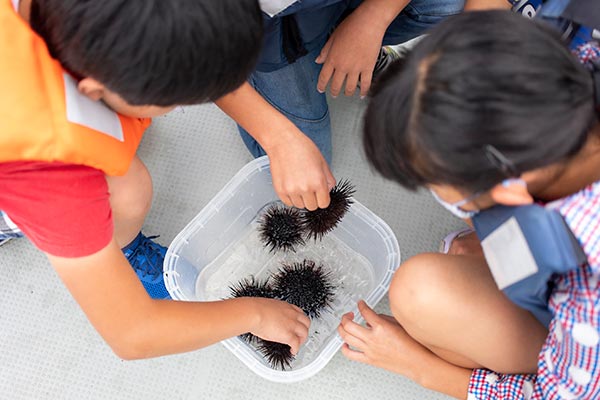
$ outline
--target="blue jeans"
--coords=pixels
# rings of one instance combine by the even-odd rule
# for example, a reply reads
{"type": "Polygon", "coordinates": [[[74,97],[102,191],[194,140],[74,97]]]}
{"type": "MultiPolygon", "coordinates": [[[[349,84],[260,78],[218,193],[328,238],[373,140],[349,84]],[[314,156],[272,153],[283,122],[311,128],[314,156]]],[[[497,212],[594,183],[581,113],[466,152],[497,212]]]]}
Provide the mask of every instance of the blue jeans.
{"type": "MultiPolygon", "coordinates": [[[[266,21],[266,30],[265,47],[258,66],[249,79],[249,83],[269,103],[288,118],[317,145],[327,162],[331,163],[332,156],[331,129],[328,107],[325,94],[319,93],[316,88],[321,66],[314,62],[324,44],[344,13],[351,10],[360,4],[361,0],[345,0],[317,10],[303,10],[298,13],[298,23],[302,36],[311,39],[304,44],[309,53],[292,64],[286,64],[282,53],[278,17],[266,21]]],[[[384,37],[382,45],[397,44],[402,43],[422,34],[445,17],[461,12],[464,6],[464,0],[413,0],[391,24],[384,37]]],[[[254,157],[259,157],[266,154],[262,148],[243,128],[239,127],[242,139],[254,157]]]]}

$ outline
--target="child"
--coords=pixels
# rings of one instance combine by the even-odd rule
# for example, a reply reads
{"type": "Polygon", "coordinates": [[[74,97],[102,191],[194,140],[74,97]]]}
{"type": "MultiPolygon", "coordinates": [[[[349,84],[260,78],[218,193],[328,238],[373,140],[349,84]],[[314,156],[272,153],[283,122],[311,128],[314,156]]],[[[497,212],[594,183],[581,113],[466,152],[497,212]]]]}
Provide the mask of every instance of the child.
{"type": "MultiPolygon", "coordinates": [[[[465,11],[493,9],[511,9],[527,18],[541,20],[554,28],[561,34],[562,38],[571,50],[583,64],[591,68],[592,61],[600,56],[600,47],[597,42],[600,38],[600,26],[593,27],[593,21],[598,21],[600,11],[595,0],[467,0],[465,4],[465,11]]],[[[440,249],[445,249],[450,254],[459,254],[481,250],[478,239],[472,229],[464,229],[450,234],[441,241],[440,249]]]]}
{"type": "Polygon", "coordinates": [[[14,236],[21,231],[44,253],[96,329],[119,357],[129,359],[148,357],[193,350],[248,331],[266,339],[287,343],[295,353],[306,337],[309,321],[299,308],[276,300],[243,298],[209,303],[187,303],[152,299],[167,297],[162,280],[162,265],[165,249],[139,233],[151,201],[152,189],[150,175],[135,153],[149,117],[165,113],[176,105],[202,103],[222,96],[242,84],[257,58],[262,29],[259,5],[253,0],[149,0],[141,2],[124,1],[36,0],[17,3],[22,19],[7,0],[0,1],[0,34],[2,131],[0,138],[0,209],[2,213],[1,231],[14,236]]]}
{"type": "Polygon", "coordinates": [[[450,211],[465,218],[498,204],[517,206],[537,202],[561,213],[587,257],[587,263],[566,273],[554,276],[548,284],[551,319],[548,329],[528,311],[515,305],[499,290],[482,255],[421,254],[405,262],[396,273],[389,292],[393,317],[377,315],[361,301],[359,309],[369,326],[365,328],[353,322],[352,315],[345,315],[338,330],[346,343],[342,351],[349,358],[401,373],[426,387],[463,399],[594,399],[600,397],[600,293],[598,289],[600,267],[600,129],[596,108],[599,93],[594,94],[594,79],[551,30],[506,11],[464,13],[441,23],[417,46],[405,61],[390,68],[379,82],[366,116],[364,142],[368,158],[379,172],[409,189],[428,187],[450,211]]]}
{"type": "Polygon", "coordinates": [[[367,95],[374,68],[383,68],[395,55],[389,50],[382,51],[382,45],[402,43],[419,35],[445,17],[460,12],[465,0],[279,0],[260,0],[264,15],[265,39],[258,65],[247,83],[234,92],[217,101],[218,105],[238,123],[243,140],[252,154],[256,157],[266,154],[270,157],[274,188],[285,204],[312,210],[326,207],[329,203],[328,191],[336,183],[328,167],[332,158],[331,127],[325,91],[329,83],[332,96],[336,97],[343,91],[346,96],[353,96],[360,81],[360,95],[367,95]]]}

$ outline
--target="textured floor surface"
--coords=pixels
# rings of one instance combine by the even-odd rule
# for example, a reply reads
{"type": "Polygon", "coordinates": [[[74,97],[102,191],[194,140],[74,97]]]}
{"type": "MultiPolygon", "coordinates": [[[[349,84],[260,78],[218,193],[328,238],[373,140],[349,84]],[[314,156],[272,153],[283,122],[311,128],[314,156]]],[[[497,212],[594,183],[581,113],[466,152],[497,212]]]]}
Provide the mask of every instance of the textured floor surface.
{"type": "MultiPolygon", "coordinates": [[[[96,333],[42,255],[24,239],[11,242],[0,248],[0,285],[3,289],[0,295],[0,399],[29,399],[213,399],[217,400],[258,399],[264,400],[301,399],[395,399],[447,399],[443,396],[423,389],[403,377],[347,360],[339,352],[322,371],[310,379],[294,384],[276,384],[261,379],[249,370],[223,346],[217,345],[187,354],[133,362],[119,361],[96,333]]],[[[186,108],[157,119],[145,138],[139,153],[154,177],[155,199],[144,229],[147,234],[161,234],[159,241],[167,245],[240,168],[251,159],[238,136],[233,122],[212,105],[186,108]]],[[[360,144],[361,117],[364,109],[364,101],[354,98],[331,101],[334,142],[333,172],[338,177],[350,178],[357,186],[356,198],[386,221],[397,235],[403,260],[420,252],[436,250],[440,237],[461,225],[424,193],[409,193],[375,175],[366,164],[360,144]]],[[[380,312],[388,311],[388,300],[383,300],[375,309],[380,312]]]]}

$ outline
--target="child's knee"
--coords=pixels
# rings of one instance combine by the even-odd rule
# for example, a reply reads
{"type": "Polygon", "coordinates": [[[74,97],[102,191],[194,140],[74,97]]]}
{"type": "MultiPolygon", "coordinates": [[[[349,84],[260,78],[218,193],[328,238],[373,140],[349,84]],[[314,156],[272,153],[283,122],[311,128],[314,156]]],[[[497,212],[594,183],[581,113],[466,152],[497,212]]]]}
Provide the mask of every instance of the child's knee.
{"type": "Polygon", "coordinates": [[[439,309],[447,297],[447,290],[444,280],[444,255],[432,254],[421,254],[411,258],[402,264],[394,275],[389,292],[390,306],[395,318],[402,324],[410,324],[416,322],[425,315],[439,309]]]}
{"type": "Polygon", "coordinates": [[[111,177],[107,179],[109,186],[111,207],[114,214],[128,218],[143,218],[148,212],[152,203],[153,191],[152,180],[148,170],[142,162],[136,157],[135,157],[126,175],[119,177],[111,177]]]}

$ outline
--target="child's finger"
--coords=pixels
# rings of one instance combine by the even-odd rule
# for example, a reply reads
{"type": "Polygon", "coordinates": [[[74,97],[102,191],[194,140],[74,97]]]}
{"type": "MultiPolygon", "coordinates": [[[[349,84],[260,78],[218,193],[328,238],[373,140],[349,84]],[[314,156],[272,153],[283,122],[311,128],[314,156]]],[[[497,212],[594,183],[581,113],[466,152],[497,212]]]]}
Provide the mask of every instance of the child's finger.
{"type": "Polygon", "coordinates": [[[315,193],[311,192],[303,195],[302,198],[304,204],[306,209],[310,211],[315,211],[318,207],[318,201],[315,193]]]}
{"type": "Polygon", "coordinates": [[[325,63],[322,68],[321,72],[318,79],[317,89],[319,93],[325,93],[326,89],[330,79],[334,72],[334,69],[331,63],[325,63]]]}
{"type": "Polygon", "coordinates": [[[354,313],[352,312],[349,312],[345,313],[342,317],[342,319],[346,318],[350,318],[348,319],[353,320],[354,316],[354,313]]]}
{"type": "Polygon", "coordinates": [[[316,198],[318,207],[322,209],[326,208],[329,206],[330,202],[330,191],[327,186],[326,184],[325,186],[320,188],[316,193],[316,198]]]}
{"type": "Polygon", "coordinates": [[[304,343],[308,337],[308,330],[304,325],[300,324],[299,323],[295,333],[298,338],[300,344],[304,343]]]}
{"type": "Polygon", "coordinates": [[[322,49],[319,55],[316,59],[315,62],[319,64],[322,64],[326,59],[332,44],[332,38],[330,38],[326,43],[322,49]]]}
{"type": "Polygon", "coordinates": [[[343,344],[343,345],[341,349],[342,354],[347,358],[352,361],[358,361],[356,362],[366,363],[367,361],[365,356],[364,353],[350,349],[350,348],[347,344],[343,344]]]}
{"type": "Polygon", "coordinates": [[[369,333],[369,329],[365,328],[348,318],[344,316],[341,321],[340,326],[347,332],[361,339],[365,337],[369,333]]]}
{"type": "Polygon", "coordinates": [[[289,196],[292,201],[293,206],[299,209],[304,209],[305,207],[305,206],[304,202],[301,196],[297,195],[292,195],[290,196],[289,196]]]}
{"type": "Polygon", "coordinates": [[[356,88],[358,84],[359,74],[355,73],[350,73],[352,74],[348,74],[346,82],[345,95],[348,96],[353,96],[356,90],[356,88]]]}
{"type": "Polygon", "coordinates": [[[295,356],[298,352],[300,347],[300,338],[296,336],[295,339],[292,340],[286,343],[289,347],[290,345],[290,350],[291,354],[295,356]]]}
{"type": "Polygon", "coordinates": [[[281,197],[282,201],[286,206],[291,207],[293,206],[293,203],[290,197],[288,196],[283,196],[281,197]]]}
{"type": "Polygon", "coordinates": [[[358,303],[358,308],[366,323],[370,325],[370,326],[374,326],[380,322],[380,318],[378,314],[373,311],[362,299],[358,303]]]}
{"type": "Polygon", "coordinates": [[[362,351],[362,349],[366,348],[366,345],[364,341],[354,336],[346,331],[342,325],[341,325],[339,326],[338,327],[338,332],[345,343],[346,343],[354,348],[355,348],[362,351]]]}
{"type": "Polygon", "coordinates": [[[310,326],[311,322],[309,317],[301,310],[300,311],[301,315],[299,315],[298,320],[307,330],[311,327],[310,326]]]}
{"type": "Polygon", "coordinates": [[[370,87],[371,87],[372,75],[372,71],[364,71],[364,72],[360,74],[360,80],[361,98],[365,97],[368,95],[370,87]]]}
{"type": "Polygon", "coordinates": [[[338,70],[337,69],[334,73],[331,81],[330,90],[332,97],[336,98],[340,93],[342,89],[344,82],[346,78],[346,73],[338,70]]]}
{"type": "Polygon", "coordinates": [[[325,169],[325,173],[327,182],[328,190],[329,191],[334,188],[336,184],[336,180],[332,173],[331,172],[328,165],[326,165],[325,169]]]}

